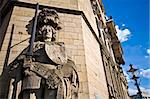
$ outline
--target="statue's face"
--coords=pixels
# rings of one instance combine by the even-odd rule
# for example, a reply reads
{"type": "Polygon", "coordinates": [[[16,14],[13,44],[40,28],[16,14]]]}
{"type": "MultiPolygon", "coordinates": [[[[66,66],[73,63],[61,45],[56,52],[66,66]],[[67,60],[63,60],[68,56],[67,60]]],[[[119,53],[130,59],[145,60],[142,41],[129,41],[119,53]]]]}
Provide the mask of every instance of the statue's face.
{"type": "Polygon", "coordinates": [[[52,26],[48,25],[44,25],[41,29],[42,35],[44,40],[46,40],[51,41],[52,39],[54,30],[52,26]]]}

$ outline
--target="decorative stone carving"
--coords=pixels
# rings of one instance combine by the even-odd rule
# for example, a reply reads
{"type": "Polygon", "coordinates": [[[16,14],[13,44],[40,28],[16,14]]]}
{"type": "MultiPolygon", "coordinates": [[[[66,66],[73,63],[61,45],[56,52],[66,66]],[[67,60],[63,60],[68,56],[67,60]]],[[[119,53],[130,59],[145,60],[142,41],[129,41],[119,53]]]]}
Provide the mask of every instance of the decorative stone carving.
{"type": "Polygon", "coordinates": [[[54,42],[56,43],[48,43],[50,44],[46,43],[45,46],[45,50],[48,56],[51,60],[57,64],[61,64],[59,65],[64,64],[68,63],[67,62],[67,56],[65,50],[64,44],[62,43],[54,42]]]}
{"type": "MultiPolygon", "coordinates": [[[[73,99],[77,98],[78,89],[79,85],[78,76],[76,71],[74,62],[70,59],[67,56],[65,49],[64,43],[62,42],[56,42],[56,35],[57,31],[61,29],[60,24],[59,18],[57,13],[55,10],[47,9],[43,9],[39,14],[38,19],[36,36],[33,48],[33,54],[32,59],[27,59],[26,55],[28,48],[25,49],[10,65],[11,68],[9,72],[13,74],[14,69],[20,66],[21,72],[19,72],[22,79],[18,79],[23,81],[22,86],[22,92],[20,93],[23,99],[32,99],[33,97],[36,99],[73,99]],[[32,96],[32,98],[29,97],[32,96]]],[[[29,25],[27,25],[27,26],[29,34],[30,34],[30,25],[33,24],[31,20],[29,25]]]]}
{"type": "Polygon", "coordinates": [[[97,4],[96,0],[92,0],[91,2],[93,11],[96,16],[99,12],[98,4],[97,4]]]}

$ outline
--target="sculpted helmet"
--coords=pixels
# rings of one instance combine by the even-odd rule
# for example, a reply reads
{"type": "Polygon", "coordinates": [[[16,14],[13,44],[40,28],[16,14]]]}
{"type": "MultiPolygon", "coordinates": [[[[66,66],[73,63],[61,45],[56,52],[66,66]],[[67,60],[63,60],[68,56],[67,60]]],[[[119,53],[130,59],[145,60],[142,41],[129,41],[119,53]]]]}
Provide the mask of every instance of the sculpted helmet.
{"type": "MultiPolygon", "coordinates": [[[[55,41],[56,37],[56,35],[57,31],[61,29],[60,23],[61,25],[61,23],[57,13],[56,10],[44,8],[44,9],[41,10],[38,16],[37,25],[37,29],[36,33],[35,42],[38,41],[44,41],[46,40],[55,41]]],[[[27,31],[29,34],[32,34],[32,26],[34,17],[32,20],[30,20],[28,25],[26,25],[27,31]]]]}
{"type": "Polygon", "coordinates": [[[56,11],[56,10],[44,8],[45,9],[41,9],[43,10],[39,13],[38,20],[38,26],[37,24],[38,28],[40,28],[44,25],[48,25],[52,26],[55,30],[59,30],[62,28],[59,26],[60,22],[57,12],[56,11]]]}

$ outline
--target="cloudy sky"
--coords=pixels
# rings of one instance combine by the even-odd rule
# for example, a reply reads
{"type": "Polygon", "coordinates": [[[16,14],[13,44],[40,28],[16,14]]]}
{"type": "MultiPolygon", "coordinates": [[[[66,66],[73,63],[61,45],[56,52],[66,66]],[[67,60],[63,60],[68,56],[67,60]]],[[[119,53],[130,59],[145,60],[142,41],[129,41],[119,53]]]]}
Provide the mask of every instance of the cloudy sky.
{"type": "Polygon", "coordinates": [[[133,64],[135,68],[137,68],[139,69],[138,74],[140,77],[139,83],[140,83],[141,90],[144,91],[150,92],[150,45],[149,36],[150,38],[149,31],[150,33],[149,28],[149,0],[101,0],[103,1],[107,16],[112,16],[116,24],[116,29],[118,33],[117,34],[121,42],[123,48],[124,54],[124,58],[126,63],[123,67],[129,83],[129,91],[131,95],[136,94],[136,86],[135,88],[134,83],[131,79],[130,81],[130,74],[126,72],[129,68],[129,64],[133,64]]]}

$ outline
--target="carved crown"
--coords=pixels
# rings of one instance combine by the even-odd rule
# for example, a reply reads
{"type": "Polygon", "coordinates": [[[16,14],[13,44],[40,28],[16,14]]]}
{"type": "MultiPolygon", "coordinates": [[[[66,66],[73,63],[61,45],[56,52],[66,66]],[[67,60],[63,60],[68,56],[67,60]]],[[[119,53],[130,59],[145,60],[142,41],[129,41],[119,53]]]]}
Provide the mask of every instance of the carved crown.
{"type": "MultiPolygon", "coordinates": [[[[43,37],[44,38],[42,34],[43,34],[43,27],[45,30],[45,28],[50,30],[51,29],[53,33],[52,41],[53,39],[53,41],[57,38],[55,37],[57,32],[57,31],[61,29],[61,25],[60,27],[61,23],[59,17],[56,11],[57,10],[45,8],[43,9],[39,12],[39,13],[37,21],[37,27],[35,41],[43,41],[43,37]]],[[[30,20],[28,25],[26,25],[27,31],[29,34],[32,34],[32,30],[33,22],[34,18],[31,20],[30,20]]]]}

